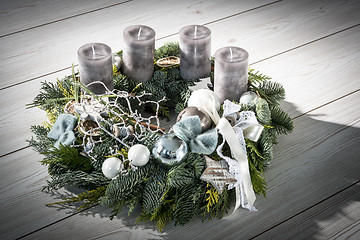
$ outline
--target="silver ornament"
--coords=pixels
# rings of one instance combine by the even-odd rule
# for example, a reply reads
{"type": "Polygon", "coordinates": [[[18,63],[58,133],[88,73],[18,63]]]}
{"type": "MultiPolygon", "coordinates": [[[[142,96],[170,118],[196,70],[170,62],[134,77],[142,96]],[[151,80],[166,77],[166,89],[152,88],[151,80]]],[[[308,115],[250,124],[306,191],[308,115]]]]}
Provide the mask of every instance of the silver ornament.
{"type": "Polygon", "coordinates": [[[175,135],[171,133],[163,135],[159,138],[154,147],[152,151],[153,156],[158,159],[162,161],[162,163],[169,165],[173,165],[178,163],[184,159],[188,152],[187,144],[182,140],[175,135]]]}
{"type": "Polygon", "coordinates": [[[211,126],[211,120],[208,114],[203,111],[199,110],[197,107],[191,106],[182,110],[179,114],[177,118],[177,122],[181,120],[182,119],[192,116],[199,116],[201,124],[202,130],[203,131],[204,131],[208,130],[211,126]]]}
{"type": "Polygon", "coordinates": [[[245,105],[253,103],[255,103],[258,98],[257,94],[251,91],[246,91],[248,92],[243,93],[240,98],[239,103],[241,104],[245,104],[245,105]]]}

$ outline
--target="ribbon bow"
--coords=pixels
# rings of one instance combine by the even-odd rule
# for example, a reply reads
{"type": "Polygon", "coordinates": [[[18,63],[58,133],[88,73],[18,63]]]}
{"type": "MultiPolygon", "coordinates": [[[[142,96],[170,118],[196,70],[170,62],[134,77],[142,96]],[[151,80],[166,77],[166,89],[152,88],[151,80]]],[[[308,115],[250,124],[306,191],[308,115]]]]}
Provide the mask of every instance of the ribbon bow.
{"type": "Polygon", "coordinates": [[[177,136],[183,140],[188,144],[191,151],[197,153],[210,154],[216,149],[218,137],[217,131],[216,129],[212,129],[202,133],[200,118],[197,116],[192,116],[181,120],[174,125],[173,125],[172,129],[177,136]]]}
{"type": "Polygon", "coordinates": [[[228,100],[225,100],[223,106],[224,111],[223,116],[218,122],[217,127],[219,133],[223,135],[223,143],[217,148],[217,152],[220,157],[227,161],[229,168],[229,172],[234,175],[234,176],[238,183],[233,184],[229,184],[228,188],[231,189],[235,187],[236,191],[236,203],[234,211],[241,205],[243,208],[247,208],[251,211],[257,211],[253,204],[256,198],[251,181],[247,156],[246,151],[246,145],[244,137],[254,141],[258,140],[263,130],[263,126],[258,123],[254,112],[250,111],[238,112],[242,109],[239,105],[233,103],[228,100]],[[222,153],[222,148],[226,141],[230,147],[232,155],[235,160],[225,156],[222,153]],[[231,115],[237,115],[239,113],[239,116],[233,128],[225,117],[231,115]]]}
{"type": "Polygon", "coordinates": [[[68,145],[72,144],[75,139],[75,135],[73,131],[75,127],[77,122],[77,118],[75,116],[68,114],[62,114],[58,116],[58,117],[50,132],[46,135],[50,138],[57,140],[54,145],[55,148],[59,148],[60,144],[64,145],[68,145]]]}

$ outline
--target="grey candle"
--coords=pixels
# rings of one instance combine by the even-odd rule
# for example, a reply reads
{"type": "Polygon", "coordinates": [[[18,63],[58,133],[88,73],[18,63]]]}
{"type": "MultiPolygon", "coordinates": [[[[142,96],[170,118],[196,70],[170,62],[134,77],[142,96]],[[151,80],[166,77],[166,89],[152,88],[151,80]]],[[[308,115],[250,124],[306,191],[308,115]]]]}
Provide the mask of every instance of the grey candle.
{"type": "Polygon", "coordinates": [[[83,45],[79,48],[78,52],[78,56],[80,76],[80,82],[89,88],[89,90],[96,94],[102,94],[106,92],[106,88],[109,90],[113,90],[114,87],[113,78],[112,55],[110,47],[104,44],[100,43],[91,43],[83,45]],[[93,83],[97,81],[101,82],[103,83],[93,83]],[[106,87],[105,89],[104,84],[106,87]]]}
{"type": "Polygon", "coordinates": [[[207,76],[211,71],[211,31],[207,27],[199,25],[191,25],[185,27],[181,29],[179,33],[180,37],[180,73],[182,78],[190,80],[199,78],[207,76]]]}
{"type": "Polygon", "coordinates": [[[123,74],[134,80],[141,82],[147,81],[152,77],[154,69],[154,61],[155,39],[155,31],[151,28],[147,26],[141,25],[134,25],[126,28],[123,32],[124,43],[123,56],[123,61],[122,70],[123,74]]]}
{"type": "Polygon", "coordinates": [[[222,104],[226,99],[233,101],[239,102],[240,97],[243,93],[247,91],[248,75],[248,52],[242,48],[234,47],[225,47],[216,51],[215,55],[214,78],[214,92],[219,98],[222,104]]]}

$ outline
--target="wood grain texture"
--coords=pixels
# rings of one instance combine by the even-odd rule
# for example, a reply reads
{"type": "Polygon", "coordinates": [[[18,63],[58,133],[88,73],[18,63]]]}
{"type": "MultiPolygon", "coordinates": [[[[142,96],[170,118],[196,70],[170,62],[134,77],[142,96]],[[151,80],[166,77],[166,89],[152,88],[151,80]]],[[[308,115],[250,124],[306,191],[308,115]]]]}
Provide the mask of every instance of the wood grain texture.
{"type": "Polygon", "coordinates": [[[228,1],[224,2],[192,0],[188,1],[151,1],[137,0],[101,9],[100,5],[115,2],[110,0],[100,3],[82,0],[78,2],[37,0],[33,1],[2,1],[0,15],[3,24],[0,33],[21,32],[0,38],[0,73],[0,130],[2,134],[0,148],[0,206],[2,214],[0,218],[0,239],[12,239],[23,236],[27,239],[238,239],[294,239],[358,239],[360,234],[359,192],[360,148],[360,93],[358,60],[360,53],[359,43],[360,1],[291,0],[277,1],[228,1]],[[187,24],[206,24],[212,31],[212,52],[223,46],[233,45],[242,47],[249,51],[252,67],[268,75],[285,86],[287,97],[282,106],[294,117],[295,129],[291,135],[278,137],[280,144],[275,147],[275,158],[265,175],[268,182],[268,199],[258,197],[255,205],[260,211],[256,213],[240,210],[224,219],[201,222],[199,218],[184,226],[170,225],[160,234],[151,223],[135,225],[136,214],[128,217],[125,210],[113,222],[108,219],[111,210],[99,206],[76,215],[73,210],[48,208],[44,204],[56,201],[56,197],[39,191],[49,177],[44,166],[40,165],[41,156],[26,147],[25,140],[30,138],[29,128],[31,124],[40,124],[44,119],[44,113],[38,109],[24,110],[25,104],[30,102],[39,91],[40,81],[47,80],[54,81],[59,77],[70,74],[70,69],[61,71],[77,61],[76,51],[82,44],[92,41],[105,42],[115,50],[120,50],[122,43],[122,30],[129,25],[139,23],[150,25],[157,31],[157,47],[170,40],[178,40],[177,31],[187,24]]]}
{"type": "Polygon", "coordinates": [[[44,25],[49,24],[66,19],[71,18],[101,9],[106,8],[127,2],[126,0],[122,1],[114,0],[105,0],[101,1],[85,0],[72,1],[72,0],[55,1],[49,0],[23,0],[19,1],[9,0],[2,0],[0,3],[0,21],[2,25],[0,29],[0,37],[2,37],[23,31],[30,30],[35,27],[40,27],[44,25]]]}
{"type": "MultiPolygon", "coordinates": [[[[339,96],[343,96],[360,88],[360,82],[352,80],[360,73],[360,69],[356,67],[358,57],[360,53],[360,46],[356,41],[360,36],[359,26],[327,38],[304,47],[293,50],[275,58],[253,65],[255,69],[270,76],[276,81],[284,84],[287,95],[287,101],[291,102],[298,107],[300,112],[306,112],[335,99],[339,96]],[[316,88],[317,93],[311,89],[316,88]],[[282,70],[286,67],[288,71],[282,70]],[[314,71],[315,67],[319,71],[314,71]],[[325,94],[329,92],[333,94],[325,94]],[[311,56],[318,56],[315,58],[311,56]]],[[[25,140],[30,138],[31,134],[28,130],[31,124],[42,123],[44,115],[33,114],[29,122],[21,123],[21,119],[25,118],[35,110],[23,111],[25,104],[30,103],[39,91],[39,82],[44,80],[51,81],[55,81],[57,77],[60,77],[71,74],[70,70],[43,77],[33,82],[27,83],[7,89],[2,90],[2,94],[0,97],[0,124],[0,130],[4,129],[5,134],[1,138],[9,142],[0,146],[0,152],[4,154],[26,146],[25,140]],[[8,104],[7,99],[20,94],[24,95],[13,104],[8,104]],[[11,131],[5,131],[5,129],[11,129],[11,131]],[[26,89],[25,94],[22,89],[26,89]]],[[[274,41],[268,49],[284,47],[281,51],[288,50],[279,37],[279,41],[274,41]]],[[[271,42],[276,32],[269,36],[265,31],[263,36],[258,36],[263,42],[271,42]]],[[[258,15],[262,16],[268,14],[267,12],[272,9],[263,8],[262,11],[256,10],[258,15]]],[[[293,108],[284,108],[293,117],[297,116],[293,108]]],[[[307,10],[305,15],[296,15],[305,18],[308,16],[307,10]]],[[[222,37],[218,37],[226,42],[226,36],[222,37]]],[[[261,52],[254,49],[249,53],[256,52],[261,52]]],[[[316,39],[317,35],[314,35],[312,39],[316,39]]],[[[224,25],[228,27],[227,20],[224,25]]]]}
{"type": "Polygon", "coordinates": [[[41,192],[41,189],[49,178],[46,167],[40,165],[39,161],[42,160],[42,156],[36,153],[29,148],[1,158],[0,165],[0,177],[1,175],[0,190],[1,213],[0,218],[0,239],[14,239],[33,231],[63,217],[68,216],[69,210],[58,211],[57,209],[45,207],[45,204],[57,201],[55,196],[41,192]]]}
{"type": "Polygon", "coordinates": [[[323,201],[315,205],[306,211],[273,228],[268,231],[263,233],[258,239],[296,239],[294,238],[308,239],[312,237],[316,239],[334,239],[359,236],[359,226],[360,222],[359,218],[360,214],[360,184],[357,183],[336,194],[332,197],[323,201]]]}
{"type": "Polygon", "coordinates": [[[191,24],[202,24],[257,7],[270,2],[269,0],[254,1],[248,0],[240,2],[236,0],[227,1],[227,5],[216,1],[201,2],[197,0],[176,2],[155,0],[150,4],[144,0],[139,0],[105,9],[62,21],[9,36],[0,39],[0,70],[3,74],[0,83],[0,89],[69,67],[73,63],[77,63],[77,50],[81,45],[91,42],[103,42],[110,46],[114,52],[122,49],[123,41],[122,31],[129,25],[140,24],[151,26],[156,32],[156,38],[160,38],[177,32],[184,26],[191,24]],[[160,20],[159,16],[171,19],[171,21],[160,20]],[[3,76],[12,76],[9,79],[3,76]]]}
{"type": "MultiPolygon", "coordinates": [[[[258,198],[254,204],[260,211],[255,213],[242,209],[222,220],[216,220],[202,222],[201,219],[196,219],[184,226],[170,226],[165,229],[164,235],[157,237],[153,236],[152,239],[248,239],[262,233],[270,228],[295,215],[299,212],[322,201],[342,189],[360,180],[358,172],[360,164],[354,157],[360,154],[360,148],[356,147],[360,145],[360,113],[347,115],[343,120],[343,124],[336,124],[331,121],[337,117],[337,109],[344,109],[344,104],[350,104],[346,108],[348,112],[354,112],[360,102],[360,92],[319,109],[313,112],[314,116],[303,115],[295,120],[295,130],[293,134],[279,139],[280,143],[275,150],[275,158],[265,175],[268,182],[268,199],[258,198]],[[309,140],[310,135],[312,145],[300,144],[309,140]]],[[[38,239],[44,239],[59,236],[70,237],[71,233],[65,233],[68,228],[75,228],[78,235],[83,237],[93,236],[106,238],[110,233],[119,234],[119,226],[106,220],[97,218],[90,219],[77,215],[35,233],[31,237],[38,239]],[[97,225],[91,235],[89,225],[97,225]]],[[[124,217],[124,211],[117,223],[122,224],[127,221],[127,229],[132,227],[131,218],[124,217]]],[[[147,229],[148,225],[139,225],[137,234],[146,234],[143,229],[147,229]]],[[[308,235],[316,234],[319,228],[312,228],[308,235]]],[[[344,203],[353,203],[352,198],[344,200],[344,203]]],[[[347,224],[354,223],[357,219],[349,220],[347,224]]],[[[92,211],[102,211],[97,208],[92,211]]],[[[334,210],[342,211],[338,207],[334,210]]]]}
{"type": "MultiPolygon", "coordinates": [[[[291,0],[287,0],[235,16],[222,21],[206,24],[212,32],[212,51],[214,54],[217,49],[227,46],[236,46],[246,49],[249,53],[249,62],[254,63],[282,53],[294,48],[300,47],[303,45],[343,30],[350,27],[360,24],[360,20],[357,13],[360,11],[360,2],[355,0],[348,1],[306,0],[301,1],[291,0]]],[[[179,36],[172,36],[157,42],[159,46],[167,41],[177,40],[179,36]]],[[[355,43],[357,38],[350,38],[355,43]]],[[[344,42],[343,46],[347,45],[344,42]]]]}

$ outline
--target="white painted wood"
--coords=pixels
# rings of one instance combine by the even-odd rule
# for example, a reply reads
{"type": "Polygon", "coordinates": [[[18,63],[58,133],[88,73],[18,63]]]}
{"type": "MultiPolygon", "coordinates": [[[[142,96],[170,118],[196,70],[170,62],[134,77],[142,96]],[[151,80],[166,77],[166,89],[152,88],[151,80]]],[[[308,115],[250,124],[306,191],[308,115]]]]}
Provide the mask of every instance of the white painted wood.
{"type": "MultiPolygon", "coordinates": [[[[360,50],[360,46],[355,40],[360,38],[359,26],[354,28],[284,54],[275,58],[253,65],[254,68],[272,77],[276,81],[284,84],[287,95],[287,101],[292,102],[297,107],[299,112],[306,112],[321,105],[360,88],[360,82],[353,80],[360,74],[360,70],[357,66],[357,61],[360,50]],[[320,70],[314,72],[315,68],[320,70]],[[316,92],[311,89],[316,88],[316,92]]],[[[39,82],[44,80],[53,81],[63,76],[68,75],[72,72],[68,70],[46,77],[40,78],[33,82],[31,82],[3,90],[0,96],[0,131],[5,132],[1,138],[7,139],[7,143],[0,146],[1,153],[4,154],[26,146],[25,140],[30,138],[31,134],[28,130],[31,124],[40,124],[43,120],[44,114],[31,114],[40,112],[33,109],[24,111],[25,104],[30,103],[39,91],[39,82]],[[12,104],[8,104],[7,100],[19,95],[23,96],[12,104]],[[22,119],[29,117],[30,114],[33,117],[24,123],[22,119]],[[25,93],[22,89],[26,89],[25,93]]],[[[293,108],[284,108],[292,117],[296,117],[297,115],[293,108]]],[[[261,37],[262,41],[267,42],[268,34],[261,37]]],[[[262,9],[267,13],[268,9],[262,9]]],[[[263,13],[258,13],[261,15],[267,14],[263,13]]],[[[227,38],[223,38],[225,42],[227,38]]]]}
{"type": "Polygon", "coordinates": [[[69,210],[58,211],[57,209],[45,207],[45,204],[57,201],[55,197],[40,191],[49,178],[46,167],[40,165],[39,161],[42,160],[42,156],[37,154],[29,148],[1,158],[0,165],[0,174],[1,178],[0,185],[0,200],[1,204],[0,227],[0,239],[14,239],[35,230],[63,217],[68,216],[69,210]]]}
{"type": "Polygon", "coordinates": [[[80,0],[76,1],[68,0],[57,1],[47,0],[2,0],[0,3],[0,20],[1,24],[0,33],[0,37],[22,31],[26,30],[56,21],[60,21],[66,18],[72,17],[102,8],[119,4],[126,1],[110,0],[97,1],[89,0],[80,0]]]}
{"type": "MultiPolygon", "coordinates": [[[[203,221],[196,219],[184,226],[170,226],[165,229],[163,237],[152,236],[151,239],[204,239],[248,239],[257,235],[276,225],[326,198],[360,180],[358,172],[360,164],[355,157],[360,154],[360,137],[360,112],[356,112],[357,106],[360,102],[360,92],[347,97],[314,111],[313,115],[303,115],[295,120],[295,130],[293,134],[280,139],[280,144],[276,147],[274,160],[265,175],[268,181],[268,195],[267,199],[259,197],[254,204],[260,211],[255,213],[242,209],[222,220],[203,221]],[[354,113],[343,118],[343,124],[331,123],[337,116],[338,109],[354,113]],[[301,144],[309,139],[309,135],[311,135],[312,146],[301,144]],[[317,129],[323,129],[320,133],[317,129]],[[290,150],[288,146],[293,146],[290,150]]],[[[110,221],[104,218],[91,218],[80,215],[76,215],[30,235],[31,238],[42,239],[57,237],[67,238],[77,234],[85,239],[91,236],[95,238],[114,238],[121,234],[119,226],[129,219],[121,213],[121,220],[110,221]],[[74,229],[69,232],[65,229],[74,229]],[[93,231],[91,226],[96,226],[93,231]]],[[[341,206],[353,206],[356,196],[344,199],[341,206]]],[[[313,228],[307,230],[310,236],[325,228],[313,228]]],[[[143,229],[149,226],[139,224],[138,234],[147,234],[143,229]]],[[[345,225],[356,224],[357,218],[348,218],[345,225]]],[[[337,214],[345,213],[342,209],[334,207],[333,212],[337,214]]],[[[125,232],[133,227],[133,223],[127,222],[125,232]]],[[[316,225],[315,221],[308,219],[309,224],[316,225]]],[[[103,211],[99,207],[93,211],[103,211]]],[[[324,232],[322,236],[331,237],[324,232]]],[[[335,217],[332,213],[330,217],[335,217]]]]}
{"type": "MultiPolygon", "coordinates": [[[[360,23],[358,13],[360,10],[360,2],[355,0],[350,1],[302,0],[304,1],[287,0],[262,8],[226,19],[226,21],[220,21],[205,25],[212,30],[212,52],[214,53],[218,48],[229,46],[236,46],[246,49],[249,53],[250,64],[256,62],[313,41],[355,25],[360,23]]],[[[178,36],[173,36],[157,42],[160,45],[169,40],[176,40],[178,36]]],[[[357,44],[356,37],[352,41],[357,44]]]]}
{"type": "MultiPolygon", "coordinates": [[[[268,0],[254,1],[248,0],[244,1],[230,0],[226,3],[215,1],[202,1],[197,0],[187,1],[167,1],[155,0],[150,4],[144,0],[139,0],[105,9],[59,22],[6,37],[0,39],[0,70],[1,74],[0,89],[24,81],[57,71],[71,66],[71,63],[77,63],[77,50],[81,45],[91,42],[102,42],[110,46],[114,52],[122,49],[122,32],[127,26],[135,24],[144,24],[152,27],[156,32],[156,38],[164,37],[170,34],[175,34],[184,26],[191,24],[202,24],[257,7],[273,1],[268,0]]],[[[49,9],[55,12],[56,9],[49,9]]]]}
{"type": "Polygon", "coordinates": [[[316,239],[343,239],[352,235],[359,234],[360,212],[360,184],[358,183],[331,198],[324,201],[304,212],[280,225],[261,235],[260,239],[308,239],[312,237],[316,239]]]}
{"type": "MultiPolygon", "coordinates": [[[[295,105],[298,109],[292,107],[284,106],[284,108],[293,118],[301,114],[354,91],[360,89],[360,82],[355,80],[360,73],[360,69],[357,66],[358,53],[360,52],[360,46],[353,40],[360,36],[359,26],[357,27],[287,53],[277,57],[254,65],[254,68],[274,78],[274,80],[283,84],[286,90],[287,95],[286,100],[295,105]],[[316,50],[317,58],[308,57],[314,55],[316,50]],[[319,71],[314,71],[314,68],[319,69],[319,71]],[[337,40],[342,38],[342,42],[337,40]]],[[[25,141],[31,137],[29,129],[31,125],[40,124],[44,121],[44,113],[36,109],[24,110],[25,104],[30,103],[39,91],[40,86],[39,81],[54,81],[58,78],[70,74],[70,71],[65,71],[27,83],[7,89],[3,90],[0,96],[0,131],[3,131],[2,139],[7,139],[6,143],[0,146],[0,152],[4,154],[26,146],[25,141]],[[12,104],[8,104],[8,100],[14,96],[22,96],[12,104]],[[25,123],[22,119],[28,119],[25,123]]]]}
{"type": "MultiPolygon", "coordinates": [[[[57,210],[45,207],[45,203],[52,202],[57,199],[38,191],[48,177],[45,168],[37,162],[42,158],[30,149],[21,150],[1,158],[0,165],[1,239],[14,239],[36,230],[28,239],[112,239],[116,238],[141,239],[246,239],[256,236],[265,240],[272,236],[287,236],[342,239],[347,237],[357,239],[360,233],[358,185],[347,188],[359,180],[360,113],[358,109],[360,102],[358,57],[360,48],[357,43],[359,27],[347,28],[359,24],[358,16],[359,6],[358,1],[304,1],[298,2],[289,0],[280,2],[208,25],[213,31],[213,52],[224,43],[243,47],[252,52],[251,63],[274,55],[278,56],[256,64],[255,68],[271,76],[277,81],[283,83],[287,91],[287,101],[282,106],[295,118],[295,129],[292,135],[279,137],[280,144],[275,148],[275,158],[265,175],[268,181],[268,199],[258,198],[254,205],[261,211],[254,214],[242,209],[225,219],[202,222],[198,219],[183,227],[168,226],[163,234],[157,233],[151,224],[133,225],[134,216],[128,217],[122,212],[119,219],[112,221],[108,220],[109,210],[99,207],[83,214],[71,216],[72,210],[57,210]],[[312,41],[344,29],[344,31],[316,42],[312,41]],[[280,53],[307,43],[307,45],[283,54],[280,53]],[[307,232],[298,233],[297,226],[307,232]],[[309,110],[311,114],[301,115],[309,110]],[[92,216],[93,211],[100,212],[92,216]]],[[[203,24],[265,3],[256,1],[220,3],[195,1],[187,2],[166,2],[154,1],[154,5],[144,5],[144,1],[133,1],[125,9],[117,6],[9,36],[0,39],[0,49],[4,54],[0,61],[1,83],[0,88],[45,74],[53,81],[58,76],[69,74],[70,70],[50,75],[76,61],[76,50],[84,40],[109,41],[109,45],[118,51],[122,29],[130,24],[143,23],[155,26],[159,37],[175,33],[184,24],[196,23],[203,24]],[[160,15],[175,17],[173,21],[162,21],[160,15]],[[151,12],[142,15],[139,10],[151,12]],[[170,11],[177,4],[176,12],[170,11]],[[28,40],[29,45],[23,44],[28,40]]],[[[44,119],[39,110],[22,111],[22,107],[35,96],[39,88],[39,82],[47,77],[0,91],[1,156],[25,146],[24,140],[30,136],[29,129],[30,124],[40,122],[44,119]]],[[[158,45],[172,38],[167,38],[157,42],[158,45]]],[[[17,26],[21,26],[22,22],[17,20],[17,26]]]]}
{"type": "MultiPolygon", "coordinates": [[[[275,80],[283,84],[286,90],[286,100],[295,104],[299,112],[306,112],[334,100],[360,88],[360,82],[355,80],[360,73],[360,69],[357,67],[358,57],[360,53],[360,45],[356,42],[360,35],[360,27],[359,26],[341,33],[331,36],[325,39],[283,54],[275,58],[255,64],[252,67],[271,77],[275,80]]],[[[286,111],[295,118],[296,114],[293,109],[286,108],[286,111]]]]}

